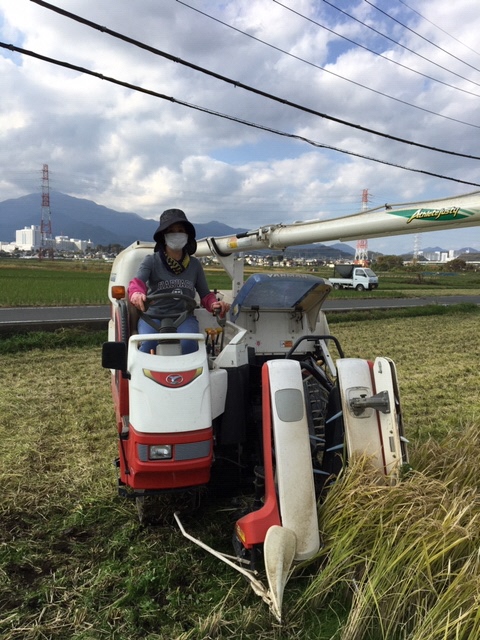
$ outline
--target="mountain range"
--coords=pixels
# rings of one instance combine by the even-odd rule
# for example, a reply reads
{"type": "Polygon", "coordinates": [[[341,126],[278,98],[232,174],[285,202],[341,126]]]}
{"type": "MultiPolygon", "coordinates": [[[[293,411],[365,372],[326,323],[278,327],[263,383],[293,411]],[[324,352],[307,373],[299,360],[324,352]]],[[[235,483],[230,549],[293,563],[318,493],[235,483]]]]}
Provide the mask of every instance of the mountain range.
{"type": "MultiPolygon", "coordinates": [[[[49,196],[50,204],[52,235],[92,241],[96,245],[111,245],[116,244],[127,246],[138,240],[151,240],[158,225],[158,219],[146,219],[134,213],[118,212],[89,200],[72,197],[59,192],[50,192],[49,196]]],[[[21,197],[0,202],[0,238],[1,242],[14,241],[16,230],[41,224],[42,198],[41,194],[34,193],[21,197]]],[[[208,235],[227,235],[245,230],[234,229],[218,222],[196,224],[197,237],[204,237],[208,235]]]]}
{"type": "MultiPolygon", "coordinates": [[[[92,241],[95,246],[119,245],[125,247],[138,240],[151,240],[156,229],[160,212],[157,219],[146,219],[133,212],[119,212],[89,200],[74,197],[52,190],[49,195],[51,216],[52,235],[92,241]]],[[[15,231],[34,225],[40,227],[42,210],[42,193],[35,193],[0,202],[0,241],[6,243],[15,241],[15,231]]],[[[288,248],[284,253],[289,255],[301,253],[306,256],[327,259],[352,259],[356,250],[348,244],[339,242],[328,246],[319,243],[288,248]]],[[[216,221],[205,223],[195,223],[197,238],[227,236],[248,231],[244,228],[235,228],[216,221]]],[[[459,253],[476,253],[480,250],[469,247],[461,249],[459,253]]],[[[424,253],[445,250],[438,247],[423,249],[424,253]]]]}
{"type": "MultiPolygon", "coordinates": [[[[72,197],[59,192],[52,191],[49,195],[52,235],[92,241],[96,245],[108,246],[117,244],[125,247],[138,240],[151,240],[158,225],[158,219],[146,219],[135,213],[119,212],[97,204],[90,200],[72,197]]],[[[15,241],[15,231],[34,225],[41,226],[42,194],[35,193],[0,202],[0,240],[5,243],[15,241]]],[[[216,221],[205,223],[195,223],[197,238],[234,235],[249,230],[244,228],[235,228],[216,221]]],[[[350,258],[355,254],[355,250],[344,242],[329,246],[316,244],[296,248],[311,252],[320,250],[325,257],[341,257],[350,258]]]]}

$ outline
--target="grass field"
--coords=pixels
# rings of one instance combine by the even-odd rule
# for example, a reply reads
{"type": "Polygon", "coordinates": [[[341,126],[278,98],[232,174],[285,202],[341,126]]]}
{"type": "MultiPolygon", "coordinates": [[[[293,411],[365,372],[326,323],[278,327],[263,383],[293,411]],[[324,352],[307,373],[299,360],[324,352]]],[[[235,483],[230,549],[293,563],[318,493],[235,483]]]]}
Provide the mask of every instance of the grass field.
{"type": "MultiPolygon", "coordinates": [[[[353,466],[335,485],[318,511],[323,547],[316,561],[296,571],[287,586],[284,603],[285,619],[282,629],[272,620],[266,607],[230,568],[183,539],[172,520],[154,529],[142,529],[137,523],[134,506],[116,496],[116,473],[112,463],[117,449],[108,373],[100,367],[100,345],[106,335],[62,331],[57,336],[36,334],[15,340],[3,340],[0,360],[5,384],[0,387],[0,477],[2,492],[0,507],[0,637],[4,640],[203,640],[221,638],[252,640],[475,640],[480,637],[480,501],[479,497],[480,377],[479,309],[445,308],[440,315],[354,321],[338,319],[331,327],[349,357],[391,356],[397,364],[413,470],[396,488],[381,488],[374,483],[364,460],[353,466]],[[28,351],[23,351],[21,341],[28,341],[28,351]]],[[[185,518],[188,531],[216,548],[231,553],[230,540],[235,514],[230,502],[209,505],[198,516],[185,518]]]]}
{"type": "MultiPolygon", "coordinates": [[[[3,259],[0,263],[0,307],[24,306],[95,305],[108,303],[109,276],[111,264],[100,261],[71,262],[7,260],[3,259]]],[[[360,293],[346,290],[332,291],[330,298],[349,298],[368,297],[379,298],[424,297],[459,294],[477,294],[480,289],[480,273],[473,272],[451,275],[443,275],[432,272],[430,276],[419,277],[406,271],[404,272],[379,274],[380,286],[378,290],[360,293]]],[[[206,275],[211,289],[227,289],[231,287],[228,277],[222,269],[213,269],[207,268],[206,275]]],[[[314,275],[327,278],[332,272],[326,268],[317,270],[314,275]]],[[[253,269],[246,269],[245,277],[253,273],[253,269]]]]}

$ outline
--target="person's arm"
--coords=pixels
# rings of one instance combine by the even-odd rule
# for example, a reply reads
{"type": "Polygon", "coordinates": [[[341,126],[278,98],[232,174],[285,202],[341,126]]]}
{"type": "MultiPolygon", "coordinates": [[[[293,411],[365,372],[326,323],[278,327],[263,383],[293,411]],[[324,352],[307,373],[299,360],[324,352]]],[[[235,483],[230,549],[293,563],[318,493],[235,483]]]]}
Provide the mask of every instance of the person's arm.
{"type": "Polygon", "coordinates": [[[201,304],[207,311],[212,312],[213,310],[213,305],[217,302],[218,302],[216,297],[214,293],[210,291],[207,295],[202,298],[201,299],[201,304]]]}
{"type": "Polygon", "coordinates": [[[151,263],[150,256],[147,256],[141,263],[137,273],[137,276],[130,281],[128,288],[128,296],[130,301],[135,307],[144,312],[145,312],[145,303],[147,295],[147,284],[151,271],[151,263]]]}
{"type": "Polygon", "coordinates": [[[133,278],[130,282],[128,288],[128,296],[131,303],[133,305],[141,311],[145,312],[145,303],[146,299],[147,287],[145,283],[141,279],[137,278],[133,278]]]}

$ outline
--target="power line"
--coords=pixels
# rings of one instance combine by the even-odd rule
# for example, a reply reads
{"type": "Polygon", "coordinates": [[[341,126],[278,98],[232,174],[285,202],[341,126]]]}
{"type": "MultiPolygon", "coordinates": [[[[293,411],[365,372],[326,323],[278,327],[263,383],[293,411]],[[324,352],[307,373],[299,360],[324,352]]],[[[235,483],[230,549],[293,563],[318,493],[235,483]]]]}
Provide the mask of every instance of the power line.
{"type": "Polygon", "coordinates": [[[354,85],[371,92],[409,107],[414,108],[419,110],[444,119],[475,128],[480,128],[480,125],[467,122],[442,114],[436,112],[401,99],[364,85],[361,83],[345,77],[341,75],[285,50],[248,33],[209,14],[180,0],[175,0],[180,4],[238,33],[292,58],[354,85]]]}
{"type": "MultiPolygon", "coordinates": [[[[282,3],[277,0],[272,1],[298,16],[310,22],[348,42],[365,50],[389,62],[420,76],[448,87],[476,97],[480,97],[480,95],[459,87],[450,84],[439,79],[434,78],[428,75],[411,68],[399,62],[372,50],[366,46],[355,41],[329,28],[322,24],[282,3]]],[[[466,78],[462,78],[474,84],[478,84],[466,78]]]]}
{"type": "Polygon", "coordinates": [[[159,56],[167,59],[234,86],[281,104],[324,119],[390,140],[435,152],[470,159],[480,160],[480,157],[430,146],[388,134],[317,111],[313,109],[274,95],[262,90],[204,68],[200,66],[162,51],[115,31],[48,3],[43,0],[30,0],[30,1],[78,22],[159,56]]]}
{"type": "Polygon", "coordinates": [[[476,183],[438,174],[424,170],[407,167],[361,154],[345,150],[314,141],[308,138],[274,129],[270,127],[247,121],[243,119],[179,100],[173,97],[134,85],[67,62],[54,59],[13,45],[0,42],[0,47],[56,65],[89,75],[108,82],[180,105],[257,129],[285,137],[305,142],[313,146],[330,150],[401,169],[464,184],[480,187],[480,183],[476,183]]]}
{"type": "MultiPolygon", "coordinates": [[[[370,6],[387,17],[426,42],[460,62],[461,62],[475,71],[480,72],[478,68],[472,65],[451,53],[417,32],[397,19],[375,5],[369,0],[363,0],[370,6]]],[[[478,83],[469,80],[446,68],[415,52],[412,52],[420,56],[420,57],[461,78],[469,81],[479,86],[478,83]]],[[[398,44],[409,51],[413,51],[398,42],[398,44]]]]}
{"type": "Polygon", "coordinates": [[[403,0],[396,0],[399,2],[408,8],[408,9],[416,14],[424,20],[429,23],[436,28],[446,35],[454,40],[478,56],[480,56],[480,53],[475,50],[442,28],[422,14],[418,11],[414,9],[403,0]]]}

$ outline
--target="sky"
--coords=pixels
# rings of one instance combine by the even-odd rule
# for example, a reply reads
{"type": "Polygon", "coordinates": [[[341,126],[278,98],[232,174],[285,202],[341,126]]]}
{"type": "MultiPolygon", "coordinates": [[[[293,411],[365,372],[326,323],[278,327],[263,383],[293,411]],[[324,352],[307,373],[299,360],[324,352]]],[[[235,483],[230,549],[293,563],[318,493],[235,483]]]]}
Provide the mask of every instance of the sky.
{"type": "MultiPolygon", "coordinates": [[[[431,147],[469,156],[480,156],[480,13],[477,0],[163,0],[52,0],[51,4],[116,33],[116,37],[29,0],[0,0],[0,201],[41,191],[43,165],[48,164],[50,189],[155,220],[165,208],[180,207],[194,224],[216,220],[236,228],[253,229],[263,225],[336,218],[388,203],[408,203],[480,191],[479,160],[423,148],[431,147]],[[63,65],[7,49],[6,44],[55,60],[63,65]]],[[[480,229],[470,228],[368,240],[369,250],[399,254],[438,245],[445,249],[480,248],[480,229]]]]}

